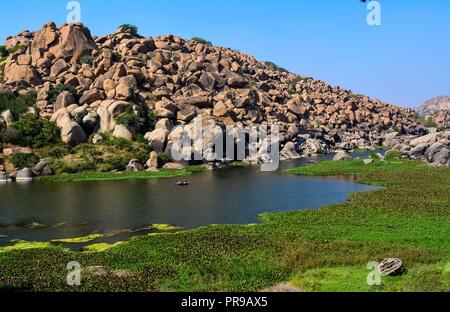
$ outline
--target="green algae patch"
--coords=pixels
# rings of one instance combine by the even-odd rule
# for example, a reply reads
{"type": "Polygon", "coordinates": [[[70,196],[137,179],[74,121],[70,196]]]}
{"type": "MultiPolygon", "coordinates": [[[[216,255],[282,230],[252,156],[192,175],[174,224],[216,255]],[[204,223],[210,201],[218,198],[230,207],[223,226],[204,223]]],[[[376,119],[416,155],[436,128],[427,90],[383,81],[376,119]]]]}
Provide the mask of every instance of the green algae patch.
{"type": "Polygon", "coordinates": [[[46,242],[36,242],[20,240],[15,240],[11,241],[13,245],[2,247],[0,247],[0,253],[3,253],[13,251],[21,250],[36,249],[40,249],[51,248],[52,246],[50,243],[46,242]]]}
{"type": "Polygon", "coordinates": [[[124,243],[125,242],[117,242],[113,244],[103,243],[94,244],[83,247],[83,251],[86,252],[103,252],[115,247],[116,247],[124,243]]]}
{"type": "Polygon", "coordinates": [[[159,231],[175,231],[182,230],[182,228],[180,227],[175,226],[167,224],[152,224],[150,227],[150,229],[155,229],[159,231]]]}
{"type": "Polygon", "coordinates": [[[104,236],[103,234],[92,234],[82,237],[73,238],[61,239],[57,239],[51,240],[51,242],[56,243],[87,243],[94,240],[101,238],[105,237],[104,236]]]}

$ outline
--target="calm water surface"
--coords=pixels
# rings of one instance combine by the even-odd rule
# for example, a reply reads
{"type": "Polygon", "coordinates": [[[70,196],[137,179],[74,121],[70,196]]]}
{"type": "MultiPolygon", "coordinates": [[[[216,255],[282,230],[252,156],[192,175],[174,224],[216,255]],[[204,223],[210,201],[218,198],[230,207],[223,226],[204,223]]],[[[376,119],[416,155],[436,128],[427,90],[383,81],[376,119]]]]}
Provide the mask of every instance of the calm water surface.
{"type": "MultiPolygon", "coordinates": [[[[231,224],[253,223],[258,221],[258,215],[265,212],[276,212],[318,208],[327,204],[345,201],[349,193],[371,190],[377,188],[356,183],[350,178],[319,178],[287,175],[282,173],[282,169],[305,165],[308,160],[303,159],[282,163],[280,170],[273,172],[260,172],[259,167],[235,168],[197,173],[187,178],[191,184],[186,187],[178,187],[173,184],[178,179],[113,181],[53,183],[49,182],[16,183],[0,185],[0,235],[0,244],[4,245],[15,239],[38,241],[46,241],[57,238],[78,237],[94,233],[107,233],[114,230],[143,228],[153,224],[170,224],[190,228],[211,224],[231,224]]],[[[323,156],[319,160],[327,159],[332,156],[323,156]]]]}

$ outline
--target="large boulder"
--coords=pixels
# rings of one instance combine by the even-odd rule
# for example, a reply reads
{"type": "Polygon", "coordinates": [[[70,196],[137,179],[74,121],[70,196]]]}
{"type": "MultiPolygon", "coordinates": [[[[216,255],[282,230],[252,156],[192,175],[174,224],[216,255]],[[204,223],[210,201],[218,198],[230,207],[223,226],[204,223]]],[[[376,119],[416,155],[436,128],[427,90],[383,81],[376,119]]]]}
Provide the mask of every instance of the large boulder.
{"type": "Polygon", "coordinates": [[[116,124],[112,135],[117,138],[121,138],[132,142],[133,134],[125,125],[120,124],[116,124]]]}
{"type": "Polygon", "coordinates": [[[14,117],[11,111],[8,109],[0,114],[1,119],[3,119],[3,120],[6,124],[8,126],[12,125],[14,122],[14,117]]]}
{"type": "Polygon", "coordinates": [[[339,161],[352,159],[352,156],[345,151],[343,151],[341,150],[336,153],[333,159],[335,161],[339,161]]]}
{"type": "Polygon", "coordinates": [[[103,97],[101,93],[96,89],[92,89],[85,92],[84,92],[79,101],[80,105],[89,104],[99,100],[102,100],[103,97]]]}
{"type": "Polygon", "coordinates": [[[450,149],[446,147],[443,147],[438,153],[434,154],[431,160],[432,163],[436,165],[449,166],[450,166],[450,149]]]}
{"type": "Polygon", "coordinates": [[[53,174],[53,172],[52,170],[46,161],[41,161],[33,168],[33,172],[38,176],[49,176],[53,174]]]}
{"type": "Polygon", "coordinates": [[[428,160],[428,161],[432,162],[434,155],[438,153],[444,148],[446,148],[450,146],[449,143],[450,142],[446,140],[442,140],[434,143],[426,150],[425,155],[428,160]]]}
{"type": "Polygon", "coordinates": [[[150,147],[155,151],[159,153],[160,153],[164,152],[169,134],[171,132],[165,129],[155,129],[154,131],[150,132],[145,135],[145,139],[149,142],[150,147]]]}
{"type": "Polygon", "coordinates": [[[5,172],[4,171],[0,171],[0,183],[10,182],[12,180],[10,176],[5,172]]]}
{"type": "Polygon", "coordinates": [[[91,55],[93,51],[98,49],[98,48],[94,41],[88,28],[79,23],[75,23],[65,24],[58,29],[54,23],[50,22],[40,30],[36,32],[31,47],[31,53],[34,63],[37,63],[39,59],[43,57],[45,52],[49,52],[56,56],[65,56],[69,55],[71,57],[70,61],[72,65],[77,64],[80,58],[85,55],[91,55]]]}
{"type": "Polygon", "coordinates": [[[42,79],[38,71],[33,67],[29,65],[20,65],[13,63],[5,68],[4,77],[5,81],[10,84],[24,82],[30,84],[34,86],[42,84],[42,79]]]}
{"type": "Polygon", "coordinates": [[[28,168],[24,168],[20,170],[19,170],[16,175],[16,181],[19,182],[25,182],[32,181],[35,176],[34,172],[30,169],[28,168]]]}
{"type": "Polygon", "coordinates": [[[152,151],[149,156],[149,158],[146,163],[146,167],[149,169],[157,169],[158,167],[158,154],[154,151],[152,151]]]}
{"type": "Polygon", "coordinates": [[[114,130],[115,126],[115,118],[119,115],[126,111],[129,106],[129,103],[124,101],[108,100],[104,100],[100,105],[97,110],[98,115],[100,120],[99,131],[103,133],[108,133],[114,130]]]}
{"type": "Polygon", "coordinates": [[[410,141],[409,144],[410,146],[415,147],[421,144],[427,143],[428,144],[433,144],[436,140],[436,139],[439,134],[440,133],[432,133],[430,134],[416,138],[410,141]]]}
{"type": "Polygon", "coordinates": [[[292,142],[287,142],[282,150],[280,154],[282,160],[285,160],[299,158],[300,156],[298,152],[296,151],[296,147],[294,143],[292,142]]]}
{"type": "Polygon", "coordinates": [[[76,103],[74,96],[68,91],[62,91],[58,96],[54,105],[54,111],[56,111],[62,108],[65,108],[71,105],[76,103]]]}
{"type": "Polygon", "coordinates": [[[126,171],[130,171],[135,172],[142,171],[144,170],[144,166],[136,159],[132,159],[129,163],[126,168],[126,171]]]}
{"type": "Polygon", "coordinates": [[[74,145],[82,143],[86,141],[87,137],[83,129],[77,122],[72,119],[71,115],[67,109],[68,108],[61,108],[52,116],[51,121],[55,122],[61,130],[61,137],[62,141],[69,144],[74,145]]]}

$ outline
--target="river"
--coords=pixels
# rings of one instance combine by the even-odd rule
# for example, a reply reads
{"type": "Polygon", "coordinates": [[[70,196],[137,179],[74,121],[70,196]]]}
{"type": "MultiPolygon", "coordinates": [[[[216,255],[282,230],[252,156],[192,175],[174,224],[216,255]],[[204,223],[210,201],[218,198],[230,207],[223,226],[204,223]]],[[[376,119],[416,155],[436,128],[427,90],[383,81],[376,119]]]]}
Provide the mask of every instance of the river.
{"type": "MultiPolygon", "coordinates": [[[[350,177],[320,178],[282,174],[283,169],[307,165],[306,158],[282,163],[279,170],[274,172],[261,172],[258,167],[232,168],[196,173],[186,178],[190,186],[180,187],[174,185],[175,179],[81,182],[47,182],[13,183],[0,185],[0,241],[0,245],[7,245],[14,239],[33,241],[48,241],[54,239],[79,237],[94,233],[109,233],[126,229],[138,231],[152,224],[169,224],[189,228],[212,224],[235,224],[256,223],[260,213],[308,209],[315,209],[328,204],[346,201],[349,193],[376,189],[376,187],[358,184],[350,177]]],[[[125,238],[123,234],[105,240],[109,242],[125,238]]],[[[319,156],[318,160],[328,159],[333,156],[319,156]]]]}

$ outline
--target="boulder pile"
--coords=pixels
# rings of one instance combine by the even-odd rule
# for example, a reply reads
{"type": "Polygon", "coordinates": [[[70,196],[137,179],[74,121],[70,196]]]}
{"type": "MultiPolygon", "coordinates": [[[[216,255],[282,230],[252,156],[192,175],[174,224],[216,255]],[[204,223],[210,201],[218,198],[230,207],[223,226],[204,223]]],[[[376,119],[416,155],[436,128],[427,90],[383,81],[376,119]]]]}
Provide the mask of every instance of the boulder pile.
{"type": "Polygon", "coordinates": [[[399,136],[393,139],[397,143],[391,142],[392,147],[393,147],[391,151],[395,151],[403,157],[406,158],[418,160],[422,160],[437,166],[450,166],[450,131],[444,131],[442,132],[436,132],[428,134],[424,136],[416,137],[402,138],[399,136]]]}
{"type": "Polygon", "coordinates": [[[422,135],[427,133],[426,129],[415,120],[413,111],[395,106],[337,87],[333,87],[322,81],[293,74],[248,55],[228,48],[212,46],[195,40],[186,40],[173,35],[145,38],[121,29],[112,34],[94,38],[89,30],[81,24],[68,24],[58,27],[53,23],[49,23],[36,32],[25,31],[6,40],[6,48],[19,47],[17,51],[9,55],[4,66],[2,89],[15,90],[19,87],[36,92],[40,117],[53,120],[61,129],[63,141],[75,145],[86,141],[90,135],[97,132],[108,133],[129,140],[138,129],[115,124],[117,117],[130,110],[139,118],[150,111],[156,120],[156,130],[143,134],[157,153],[165,152],[178,135],[173,127],[177,125],[190,125],[196,117],[201,117],[204,123],[224,128],[229,125],[244,127],[269,124],[280,126],[281,148],[286,158],[297,157],[302,154],[327,153],[336,150],[347,150],[380,146],[384,141],[385,134],[397,130],[400,134],[422,135]],[[61,86],[76,90],[76,95],[66,90],[52,97],[52,91],[61,86]]]}

